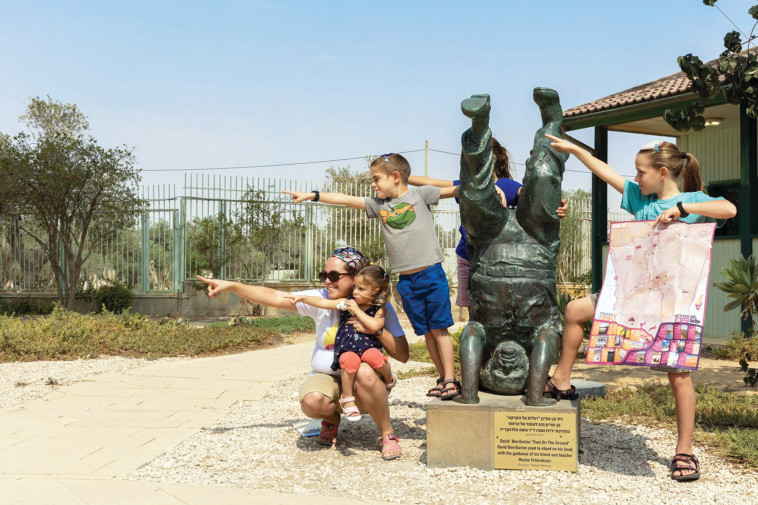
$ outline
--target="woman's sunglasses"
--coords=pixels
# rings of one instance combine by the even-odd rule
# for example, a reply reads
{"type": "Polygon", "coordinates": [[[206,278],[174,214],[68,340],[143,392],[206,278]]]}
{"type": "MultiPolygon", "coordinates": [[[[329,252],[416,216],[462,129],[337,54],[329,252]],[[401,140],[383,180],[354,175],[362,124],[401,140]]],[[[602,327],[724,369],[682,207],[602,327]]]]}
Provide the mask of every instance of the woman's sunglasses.
{"type": "Polygon", "coordinates": [[[338,282],[342,276],[349,275],[349,273],[340,272],[333,270],[328,272],[324,271],[319,272],[318,276],[319,280],[323,283],[328,279],[330,281],[334,283],[338,282]]]}

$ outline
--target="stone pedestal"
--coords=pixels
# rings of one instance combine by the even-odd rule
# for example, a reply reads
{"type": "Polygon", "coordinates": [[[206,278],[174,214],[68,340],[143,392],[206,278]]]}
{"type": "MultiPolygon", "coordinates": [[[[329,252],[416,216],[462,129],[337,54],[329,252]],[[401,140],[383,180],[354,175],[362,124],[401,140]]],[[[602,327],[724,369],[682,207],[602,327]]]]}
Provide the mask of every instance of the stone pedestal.
{"type": "Polygon", "coordinates": [[[580,434],[580,401],[563,400],[549,407],[530,407],[523,403],[523,396],[503,396],[480,392],[480,404],[470,405],[434,399],[427,406],[427,465],[432,468],[465,466],[487,470],[500,469],[534,469],[568,471],[577,471],[580,434]]]}

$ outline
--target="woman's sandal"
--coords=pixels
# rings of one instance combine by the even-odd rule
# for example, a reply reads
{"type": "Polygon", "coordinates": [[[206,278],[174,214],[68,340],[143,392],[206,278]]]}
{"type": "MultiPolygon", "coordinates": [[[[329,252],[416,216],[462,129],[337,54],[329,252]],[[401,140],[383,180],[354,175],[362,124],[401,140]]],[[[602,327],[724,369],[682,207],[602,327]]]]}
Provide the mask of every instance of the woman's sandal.
{"type": "Polygon", "coordinates": [[[569,389],[565,390],[561,390],[556,387],[552,382],[549,375],[546,382],[546,387],[550,387],[550,391],[544,391],[542,395],[547,395],[551,396],[554,400],[575,400],[579,398],[579,395],[576,390],[576,386],[570,385],[569,389]]]}
{"type": "Polygon", "coordinates": [[[355,402],[355,397],[351,396],[349,397],[341,397],[339,400],[340,407],[342,408],[343,413],[348,421],[359,421],[362,417],[362,416],[357,406],[354,405],[349,407],[344,406],[345,403],[355,402]]]}
{"type": "Polygon", "coordinates": [[[453,379],[448,379],[443,382],[444,386],[441,392],[440,399],[444,401],[445,400],[450,400],[461,394],[461,384],[457,380],[453,379]]]}
{"type": "Polygon", "coordinates": [[[397,384],[398,378],[396,374],[392,372],[391,377],[391,382],[389,383],[384,383],[387,391],[388,396],[390,395],[391,391],[397,384]]]}
{"type": "Polygon", "coordinates": [[[402,456],[403,452],[399,445],[397,437],[396,438],[394,434],[390,434],[382,439],[382,459],[387,461],[399,458],[402,456]]]}
{"type": "Polygon", "coordinates": [[[336,443],[338,431],[338,425],[332,424],[322,420],[321,424],[322,426],[318,436],[318,443],[325,446],[330,446],[336,443]]]}
{"type": "Polygon", "coordinates": [[[700,476],[700,466],[698,458],[692,454],[678,453],[672,458],[670,465],[670,472],[671,478],[680,482],[697,480],[700,476]],[[683,474],[682,470],[694,470],[694,473],[688,474],[683,474]],[[675,472],[679,472],[679,475],[675,475],[675,472]]]}
{"type": "Polygon", "coordinates": [[[444,378],[438,378],[436,382],[436,386],[429,389],[426,395],[428,397],[440,398],[443,388],[444,378]]]}

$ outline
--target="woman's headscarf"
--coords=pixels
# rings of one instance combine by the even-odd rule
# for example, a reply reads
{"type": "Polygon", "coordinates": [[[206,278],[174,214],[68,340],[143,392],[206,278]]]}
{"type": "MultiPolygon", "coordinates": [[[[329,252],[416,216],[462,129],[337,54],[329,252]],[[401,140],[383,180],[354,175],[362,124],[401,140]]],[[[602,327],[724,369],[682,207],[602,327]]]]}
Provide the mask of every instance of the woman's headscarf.
{"type": "Polygon", "coordinates": [[[349,273],[352,275],[368,264],[368,261],[363,254],[356,249],[348,246],[346,247],[341,247],[335,250],[329,257],[336,257],[342,260],[348,267],[349,273]]]}

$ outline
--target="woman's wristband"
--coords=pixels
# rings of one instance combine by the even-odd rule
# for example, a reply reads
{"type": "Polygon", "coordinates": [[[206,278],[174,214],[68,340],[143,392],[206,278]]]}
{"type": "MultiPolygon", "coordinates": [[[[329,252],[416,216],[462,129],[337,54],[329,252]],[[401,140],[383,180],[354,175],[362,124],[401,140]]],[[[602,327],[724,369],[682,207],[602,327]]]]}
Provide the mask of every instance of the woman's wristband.
{"type": "Polygon", "coordinates": [[[312,201],[317,202],[319,201],[320,195],[319,191],[315,190],[310,191],[315,194],[314,199],[313,197],[312,201]]]}

